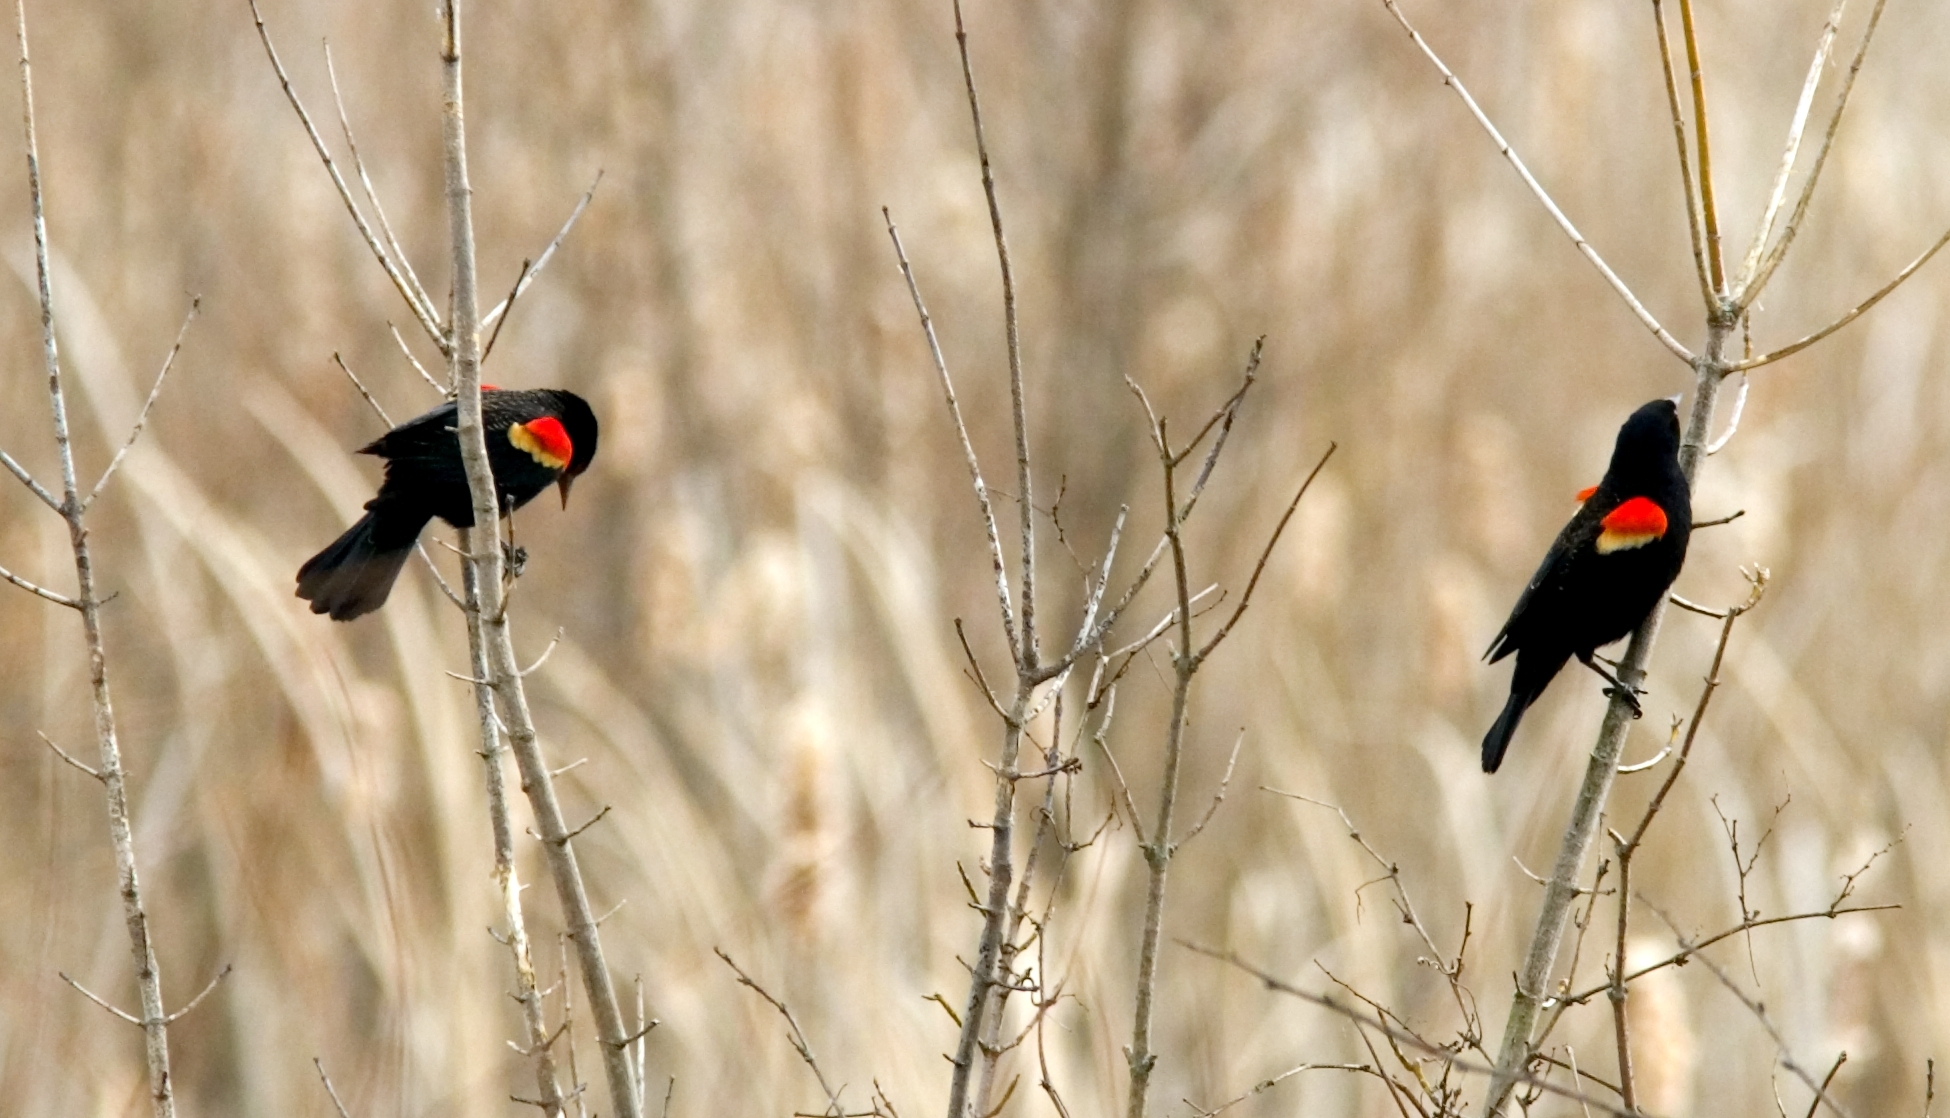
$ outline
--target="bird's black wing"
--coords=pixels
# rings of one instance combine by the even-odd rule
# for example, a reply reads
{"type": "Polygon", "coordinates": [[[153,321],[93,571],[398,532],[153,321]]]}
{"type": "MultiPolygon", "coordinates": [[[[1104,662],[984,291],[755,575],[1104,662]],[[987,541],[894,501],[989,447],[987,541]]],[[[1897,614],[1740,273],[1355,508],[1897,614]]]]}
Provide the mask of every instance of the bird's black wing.
{"type": "MultiPolygon", "coordinates": [[[[448,459],[456,454],[457,403],[448,401],[401,424],[360,449],[358,453],[375,455],[390,460],[413,459],[448,459]]],[[[505,401],[500,397],[525,398],[531,393],[498,391],[484,397],[482,415],[485,429],[490,435],[503,430],[528,416],[521,406],[526,399],[510,399],[505,401]]]]}
{"type": "Polygon", "coordinates": [[[1617,502],[1604,500],[1602,495],[1595,495],[1582,506],[1561,531],[1484,655],[1493,664],[1516,650],[1521,639],[1526,617],[1541,588],[1562,584],[1573,556],[1590,547],[1601,529],[1601,520],[1617,502]]]}
{"type": "Polygon", "coordinates": [[[375,455],[390,460],[419,457],[445,452],[451,454],[455,445],[453,431],[457,424],[457,404],[449,401],[399,425],[360,449],[358,453],[375,455]]]}

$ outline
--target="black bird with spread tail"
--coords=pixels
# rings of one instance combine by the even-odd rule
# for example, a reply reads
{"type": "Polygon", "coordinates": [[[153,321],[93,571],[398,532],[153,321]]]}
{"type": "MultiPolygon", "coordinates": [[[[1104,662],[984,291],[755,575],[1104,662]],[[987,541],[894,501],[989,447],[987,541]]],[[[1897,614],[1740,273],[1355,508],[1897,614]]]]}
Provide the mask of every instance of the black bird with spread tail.
{"type": "MultiPolygon", "coordinates": [[[[396,427],[359,451],[385,459],[384,479],[377,495],[365,505],[366,515],[298,570],[296,595],[311,602],[310,610],[343,622],[371,612],[382,606],[424,526],[435,516],[460,529],[474,526],[472,502],[457,442],[457,405],[451,401],[396,427]]],[[[572,482],[589,467],[597,449],[598,423],[587,403],[578,395],[562,390],[500,390],[483,386],[481,403],[489,457],[503,517],[525,504],[552,484],[558,487],[565,509],[572,482]]]]}
{"type": "Polygon", "coordinates": [[[1652,401],[1635,411],[1620,429],[1608,468],[1599,484],[1581,493],[1582,507],[1563,528],[1485,656],[1493,664],[1514,652],[1518,656],[1507,703],[1482,742],[1482,767],[1487,774],[1496,772],[1522,716],[1572,656],[1618,686],[1618,681],[1592,661],[1596,649],[1625,637],[1640,625],[1665,594],[1683,565],[1691,528],[1690,488],[1679,463],[1680,431],[1676,397],[1652,401]]]}

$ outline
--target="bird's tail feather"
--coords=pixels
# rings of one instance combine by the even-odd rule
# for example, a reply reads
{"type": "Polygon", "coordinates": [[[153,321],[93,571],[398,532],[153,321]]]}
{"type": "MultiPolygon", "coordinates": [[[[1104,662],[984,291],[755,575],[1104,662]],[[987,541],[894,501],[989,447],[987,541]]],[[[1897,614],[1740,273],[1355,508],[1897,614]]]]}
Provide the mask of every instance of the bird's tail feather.
{"type": "Polygon", "coordinates": [[[1539,698],[1568,659],[1568,655],[1539,654],[1534,648],[1518,651],[1516,667],[1512,679],[1509,698],[1501,713],[1484,738],[1482,749],[1483,772],[1492,773],[1497,771],[1518,725],[1530,706],[1539,698]]]}
{"type": "Polygon", "coordinates": [[[329,614],[333,620],[351,620],[383,606],[428,517],[392,505],[375,502],[363,518],[302,566],[297,575],[297,596],[310,601],[313,613],[329,614]]]}
{"type": "Polygon", "coordinates": [[[1482,768],[1485,773],[1496,773],[1519,723],[1535,696],[1513,690],[1505,706],[1482,741],[1482,768]]]}

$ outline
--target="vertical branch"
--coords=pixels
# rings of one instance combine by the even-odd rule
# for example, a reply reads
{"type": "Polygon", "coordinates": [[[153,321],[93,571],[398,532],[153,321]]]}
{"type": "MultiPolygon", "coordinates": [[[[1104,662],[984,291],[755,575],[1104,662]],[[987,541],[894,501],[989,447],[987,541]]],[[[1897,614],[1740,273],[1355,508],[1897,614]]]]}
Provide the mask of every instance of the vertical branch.
{"type": "Polygon", "coordinates": [[[1694,109],[1694,135],[1699,156],[1699,193],[1705,235],[1710,284],[1715,301],[1725,298],[1727,291],[1721,234],[1713,183],[1707,109],[1702,65],[1691,0],[1679,0],[1694,109]]]}
{"type": "Polygon", "coordinates": [[[990,826],[989,888],[982,907],[983,925],[952,1066],[948,1118],[969,1118],[969,1081],[974,1068],[991,991],[997,982],[1013,869],[1014,796],[1022,734],[1033,693],[1032,686],[1020,682],[1007,715],[996,781],[995,807],[990,826]]]}
{"type": "Polygon", "coordinates": [[[24,145],[31,202],[42,343],[53,429],[61,476],[62,500],[57,510],[67,523],[77,578],[77,591],[72,602],[82,614],[99,761],[95,774],[104,789],[120,899],[134,963],[141,1007],[138,1023],[142,1030],[152,1112],[158,1118],[174,1118],[174,1101],[162,983],[140,886],[126,784],[110,691],[93,563],[85,520],[86,507],[78,484],[55,333],[48,243],[37,142],[31,71],[23,0],[16,0],[16,25],[23,104],[24,145]]]}
{"type": "MultiPolygon", "coordinates": [[[[1601,818],[1633,715],[1626,691],[1621,690],[1611,698],[1572,810],[1516,988],[1484,1113],[1502,1115],[1510,1094],[1534,1056],[1531,1034],[1548,993],[1558,951],[1578,892],[1577,879],[1601,818]]],[[[1678,456],[1689,485],[1695,489],[1718,393],[1729,366],[1726,350],[1735,324],[1717,317],[1710,321],[1706,349],[1696,365],[1696,396],[1678,456]]],[[[1662,598],[1633,635],[1616,674],[1627,690],[1641,683],[1666,610],[1662,598]]]]}
{"type": "MultiPolygon", "coordinates": [[[[1700,695],[1674,763],[1648,805],[1629,839],[1619,838],[1614,831],[1619,867],[1616,937],[1607,996],[1612,1005],[1621,1101],[1626,1109],[1637,1111],[1636,1090],[1631,1051],[1628,1003],[1630,977],[1626,974],[1628,930],[1632,896],[1631,879],[1633,860],[1651,824],[1686,767],[1707,707],[1720,685],[1720,673],[1734,624],[1742,615],[1756,606],[1764,592],[1769,574],[1763,566],[1750,573],[1751,589],[1746,603],[1728,608],[1723,615],[1719,638],[1700,695]]],[[[1747,918],[1743,904],[1743,921],[1747,918]]]]}
{"type": "Polygon", "coordinates": [[[1662,0],[1653,0],[1652,8],[1656,27],[1669,110],[1672,119],[1686,210],[1689,238],[1697,276],[1707,313],[1712,313],[1717,301],[1712,285],[1705,252],[1698,194],[1692,170],[1684,119],[1674,71],[1670,39],[1665,18],[1662,0]]]}
{"type": "MultiPolygon", "coordinates": [[[[560,1085],[535,968],[520,897],[522,889],[514,863],[513,832],[506,796],[504,762],[507,750],[501,734],[481,627],[480,590],[475,563],[462,563],[464,607],[468,619],[474,695],[483,746],[486,787],[494,850],[494,876],[508,926],[506,943],[515,972],[515,1000],[521,1008],[527,1052],[535,1058],[538,1100],[546,1118],[561,1118],[566,1100],[560,1085]]],[[[471,552],[474,533],[469,529],[462,547],[471,552]]]]}
{"type": "Polygon", "coordinates": [[[623,1020],[595,919],[548,768],[543,758],[514,652],[504,597],[502,552],[491,526],[498,522],[498,499],[489,463],[480,406],[479,365],[480,325],[463,107],[460,0],[447,0],[443,14],[443,151],[454,264],[449,346],[450,370],[457,392],[457,436],[471,494],[475,528],[464,536],[463,557],[476,592],[470,609],[470,635],[483,644],[488,679],[500,706],[525,792],[529,799],[577,958],[598,1032],[613,1112],[623,1118],[641,1118],[623,1020]]]}
{"type": "Polygon", "coordinates": [[[1176,494],[1176,467],[1165,424],[1161,419],[1153,430],[1162,462],[1166,525],[1174,576],[1174,624],[1178,632],[1178,646],[1173,652],[1174,679],[1158,811],[1143,851],[1148,870],[1146,900],[1141,936],[1132,1042],[1127,1050],[1130,1078],[1127,1118],[1145,1118],[1151,1074],[1157,1063],[1151,1047],[1151,1029],[1158,954],[1169,863],[1173,853],[1171,834],[1178,784],[1184,726],[1191,682],[1198,665],[1193,632],[1188,570],[1181,530],[1183,521],[1176,494]]]}
{"type": "Polygon", "coordinates": [[[1024,383],[1014,278],[990,156],[988,152],[960,1],[954,0],[956,36],[971,114],[980,167],[999,263],[1002,284],[1016,460],[1021,558],[1021,643],[1019,657],[1025,670],[1034,670],[1038,664],[1035,618],[1034,510],[1024,383]]]}
{"type": "Polygon", "coordinates": [[[1734,290],[1743,299],[1758,269],[1785,200],[1786,188],[1799,152],[1813,98],[1825,69],[1847,0],[1835,0],[1835,4],[1823,28],[1791,120],[1789,131],[1764,210],[1741,267],[1734,290]]]}

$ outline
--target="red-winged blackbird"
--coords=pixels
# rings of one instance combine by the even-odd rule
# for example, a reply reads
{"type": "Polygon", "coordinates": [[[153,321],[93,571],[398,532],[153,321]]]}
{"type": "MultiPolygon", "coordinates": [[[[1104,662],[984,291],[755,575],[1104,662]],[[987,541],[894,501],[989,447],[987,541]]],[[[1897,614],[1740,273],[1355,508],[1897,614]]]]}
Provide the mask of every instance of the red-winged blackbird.
{"type": "MultiPolygon", "coordinates": [[[[359,451],[386,459],[383,483],[360,520],[298,570],[296,595],[311,602],[311,611],[348,621],[380,608],[425,525],[436,515],[458,529],[474,526],[473,508],[456,438],[457,406],[451,401],[396,427],[359,451]]],[[[503,517],[530,500],[553,482],[560,490],[564,508],[574,479],[587,469],[597,449],[598,423],[587,403],[577,395],[559,390],[484,390],[481,400],[489,456],[503,517]]]]}
{"type": "Polygon", "coordinates": [[[1618,685],[1617,681],[1592,661],[1595,649],[1625,637],[1639,626],[1666,592],[1682,567],[1691,529],[1690,489],[1678,462],[1680,431],[1675,397],[1650,402],[1633,413],[1619,431],[1610,463],[1600,483],[1579,495],[1584,504],[1562,530],[1486,654],[1491,663],[1517,652],[1509,699],[1481,745],[1484,772],[1495,773],[1523,714],[1572,656],[1618,685]]]}

